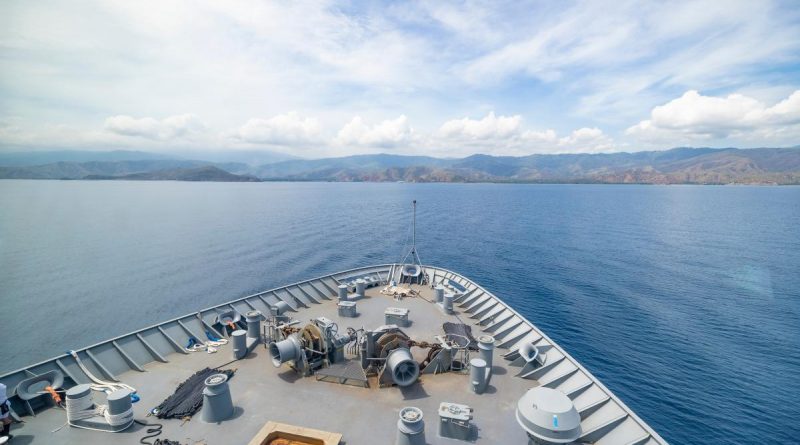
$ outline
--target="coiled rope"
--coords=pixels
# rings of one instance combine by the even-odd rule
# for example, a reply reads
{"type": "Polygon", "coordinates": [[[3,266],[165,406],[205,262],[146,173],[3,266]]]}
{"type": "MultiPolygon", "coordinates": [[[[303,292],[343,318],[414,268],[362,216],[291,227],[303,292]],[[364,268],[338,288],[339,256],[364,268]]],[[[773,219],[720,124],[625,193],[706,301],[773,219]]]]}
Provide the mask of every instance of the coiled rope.
{"type": "Polygon", "coordinates": [[[93,405],[91,390],[86,395],[76,398],[68,398],[65,407],[67,418],[67,422],[70,426],[97,431],[109,432],[103,429],[91,427],[75,423],[75,422],[92,418],[96,416],[103,416],[108,424],[113,427],[125,426],[121,429],[126,429],[134,422],[132,406],[124,412],[119,414],[111,414],[108,410],[108,405],[93,405]]]}
{"type": "Polygon", "coordinates": [[[204,344],[194,337],[190,337],[185,348],[186,352],[195,352],[204,350],[210,354],[211,353],[217,352],[217,347],[228,344],[228,339],[220,338],[213,335],[209,331],[205,331],[207,340],[204,344]]]}
{"type": "Polygon", "coordinates": [[[144,421],[138,420],[134,420],[134,422],[147,428],[145,431],[146,435],[141,438],[139,443],[145,445],[155,445],[168,444],[172,442],[165,439],[156,439],[154,443],[148,440],[156,437],[162,434],[163,425],[159,423],[149,423],[144,421]]]}

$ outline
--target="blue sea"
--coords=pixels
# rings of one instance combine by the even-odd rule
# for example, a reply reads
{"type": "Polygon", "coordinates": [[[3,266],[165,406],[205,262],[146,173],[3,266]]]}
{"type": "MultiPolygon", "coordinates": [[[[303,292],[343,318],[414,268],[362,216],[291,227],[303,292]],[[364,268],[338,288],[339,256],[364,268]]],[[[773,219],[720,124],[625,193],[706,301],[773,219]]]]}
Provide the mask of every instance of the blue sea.
{"type": "Polygon", "coordinates": [[[7,181],[0,183],[0,372],[12,370],[54,355],[259,290],[362,265],[398,261],[409,236],[410,200],[418,200],[418,249],[423,261],[460,272],[499,295],[558,342],[666,439],[674,444],[797,443],[800,429],[800,187],[306,183],[189,183],[171,182],[7,181]]]}

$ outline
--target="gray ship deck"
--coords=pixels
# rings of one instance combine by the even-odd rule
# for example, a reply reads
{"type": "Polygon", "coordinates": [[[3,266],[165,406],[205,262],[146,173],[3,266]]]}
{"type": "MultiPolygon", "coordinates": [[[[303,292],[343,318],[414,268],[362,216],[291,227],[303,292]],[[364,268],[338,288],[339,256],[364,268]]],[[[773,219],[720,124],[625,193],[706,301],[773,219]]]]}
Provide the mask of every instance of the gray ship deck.
{"type": "MultiPolygon", "coordinates": [[[[358,300],[358,318],[340,318],[337,313],[335,285],[363,276],[372,276],[385,281],[390,273],[396,273],[396,267],[387,265],[349,271],[257,294],[154,326],[82,350],[78,353],[93,373],[107,379],[116,379],[137,388],[141,400],[134,405],[136,418],[164,424],[162,437],[187,443],[246,444],[268,420],[340,433],[345,444],[393,444],[399,410],[407,406],[419,407],[424,414],[428,444],[454,444],[460,441],[437,437],[438,407],[441,402],[453,402],[472,406],[478,433],[475,443],[527,444],[527,436],[514,419],[517,401],[530,388],[542,384],[562,391],[572,399],[581,416],[581,443],[614,444],[654,444],[666,442],[564,351],[521,316],[483,288],[453,272],[426,266],[427,273],[438,283],[446,280],[463,291],[455,306],[455,315],[445,315],[433,302],[433,290],[428,286],[415,286],[421,295],[397,301],[380,293],[381,286],[369,288],[364,299],[358,300]],[[384,323],[384,308],[401,307],[410,309],[411,326],[403,329],[412,339],[433,341],[435,335],[441,335],[444,321],[462,322],[472,326],[474,336],[486,331],[497,339],[490,387],[480,396],[468,390],[468,375],[452,373],[422,375],[419,382],[407,388],[379,387],[374,379],[369,388],[301,377],[286,365],[276,369],[271,363],[268,350],[261,344],[245,359],[232,362],[231,344],[223,346],[215,353],[180,351],[191,333],[199,339],[218,310],[234,307],[241,313],[255,308],[266,314],[276,301],[286,301],[295,311],[288,314],[304,323],[322,315],[345,327],[372,329],[384,323]],[[170,394],[179,383],[204,367],[236,368],[236,373],[229,383],[236,411],[234,417],[218,424],[205,424],[198,415],[187,423],[144,416],[170,394]],[[536,342],[548,356],[545,366],[527,378],[516,376],[520,369],[501,357],[524,342],[536,342]]],[[[23,416],[24,423],[13,425],[14,445],[31,443],[62,444],[139,443],[145,428],[137,424],[121,433],[104,433],[69,427],[51,432],[66,422],[64,410],[39,407],[36,417],[23,416]]],[[[0,377],[11,391],[21,379],[57,368],[67,375],[67,386],[90,381],[69,355],[65,355],[0,377]]],[[[16,413],[26,414],[19,400],[12,397],[16,413]]],[[[426,351],[412,348],[416,359],[421,362],[426,351]]]]}

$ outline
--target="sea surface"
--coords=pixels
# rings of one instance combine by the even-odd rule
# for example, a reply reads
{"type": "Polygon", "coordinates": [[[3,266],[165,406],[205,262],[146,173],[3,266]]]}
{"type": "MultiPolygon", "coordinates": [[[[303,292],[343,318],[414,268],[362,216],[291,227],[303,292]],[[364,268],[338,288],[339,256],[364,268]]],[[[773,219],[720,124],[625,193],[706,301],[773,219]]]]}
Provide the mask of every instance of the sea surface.
{"type": "Polygon", "coordinates": [[[409,236],[410,200],[418,200],[418,249],[424,262],[458,271],[493,291],[557,341],[667,440],[675,444],[798,443],[800,428],[800,187],[306,183],[206,183],[95,181],[0,181],[0,374],[82,346],[263,289],[363,265],[399,261],[409,236]]]}

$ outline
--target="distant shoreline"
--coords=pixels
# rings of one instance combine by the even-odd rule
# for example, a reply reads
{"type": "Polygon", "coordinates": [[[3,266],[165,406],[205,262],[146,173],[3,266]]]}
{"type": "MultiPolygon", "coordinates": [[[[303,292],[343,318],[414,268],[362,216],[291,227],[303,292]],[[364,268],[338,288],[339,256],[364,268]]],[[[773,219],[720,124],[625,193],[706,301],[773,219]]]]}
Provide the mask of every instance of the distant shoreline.
{"type": "Polygon", "coordinates": [[[195,180],[171,179],[141,179],[119,178],[0,178],[0,181],[64,181],[75,182],[79,181],[92,182],[174,182],[193,183],[330,183],[353,184],[449,184],[467,185],[474,184],[519,185],[610,185],[683,186],[726,186],[736,187],[740,186],[773,187],[800,186],[800,183],[695,183],[691,182],[679,183],[620,182],[603,182],[535,181],[452,181],[448,182],[442,181],[343,181],[317,180],[289,179],[260,179],[256,181],[195,180]]]}
{"type": "Polygon", "coordinates": [[[283,160],[260,164],[154,157],[146,152],[125,152],[124,156],[133,157],[139,155],[138,159],[115,159],[112,152],[92,153],[83,153],[80,161],[74,161],[76,155],[67,152],[37,153],[28,157],[24,154],[0,154],[0,178],[13,179],[122,180],[176,180],[210,182],[359,182],[389,183],[396,182],[422,183],[601,184],[792,185],[800,185],[800,147],[742,149],[678,148],[662,151],[647,151],[627,153],[506,156],[474,155],[462,158],[442,158],[385,154],[359,155],[336,158],[283,160]]]}

